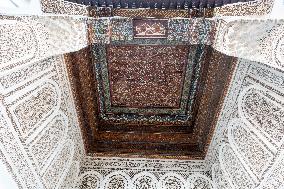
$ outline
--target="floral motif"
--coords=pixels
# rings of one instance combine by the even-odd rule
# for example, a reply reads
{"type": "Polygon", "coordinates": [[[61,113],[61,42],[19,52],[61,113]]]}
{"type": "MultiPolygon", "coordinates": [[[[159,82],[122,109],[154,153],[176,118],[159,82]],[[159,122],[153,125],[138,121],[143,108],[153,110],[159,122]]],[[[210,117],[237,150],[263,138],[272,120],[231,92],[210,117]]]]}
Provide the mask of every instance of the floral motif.
{"type": "Polygon", "coordinates": [[[121,41],[132,40],[133,38],[133,30],[132,19],[128,18],[112,18],[111,21],[111,41],[121,41]]]}
{"type": "Polygon", "coordinates": [[[173,160],[151,159],[125,158],[98,158],[87,156],[81,170],[81,175],[78,183],[82,189],[88,188],[92,185],[101,188],[99,189],[114,188],[119,188],[138,189],[144,188],[151,189],[174,188],[187,188],[187,186],[197,187],[202,185],[209,186],[205,189],[213,189],[210,179],[205,173],[205,169],[204,161],[192,160],[173,160]],[[89,178],[96,177],[93,175],[99,175],[87,184],[86,180],[92,180],[89,178]]]}
{"type": "Polygon", "coordinates": [[[190,27],[191,21],[188,19],[170,19],[168,24],[169,26],[169,31],[168,40],[185,41],[189,41],[190,39],[190,27]]]}
{"type": "Polygon", "coordinates": [[[267,188],[279,189],[283,184],[283,167],[280,162],[284,157],[282,145],[283,129],[281,121],[282,118],[281,113],[283,109],[283,80],[284,82],[283,72],[270,67],[246,60],[240,59],[238,67],[233,78],[232,83],[226,98],[222,113],[219,120],[207,157],[207,161],[212,169],[212,175],[214,184],[220,188],[254,188],[257,186],[262,189],[267,188]],[[276,116],[274,114],[281,114],[276,116]]]}
{"type": "Polygon", "coordinates": [[[95,43],[109,43],[110,41],[110,18],[100,18],[95,20],[94,19],[93,28],[93,35],[92,42],[95,43]]]}

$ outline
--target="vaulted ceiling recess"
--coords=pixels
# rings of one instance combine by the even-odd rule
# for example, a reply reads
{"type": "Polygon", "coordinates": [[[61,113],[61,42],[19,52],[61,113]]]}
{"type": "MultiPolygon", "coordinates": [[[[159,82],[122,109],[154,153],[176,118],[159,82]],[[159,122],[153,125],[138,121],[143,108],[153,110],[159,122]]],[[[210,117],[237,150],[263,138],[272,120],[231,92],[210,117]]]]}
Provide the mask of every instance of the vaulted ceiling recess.
{"type": "MultiPolygon", "coordinates": [[[[233,70],[235,59],[218,52],[204,42],[205,35],[213,35],[201,18],[198,23],[203,30],[194,30],[194,23],[188,20],[170,19],[166,10],[155,9],[154,17],[149,18],[150,12],[139,12],[133,13],[134,9],[120,9],[119,14],[132,14],[129,18],[104,17],[96,21],[91,37],[94,43],[81,51],[67,55],[68,64],[75,96],[87,152],[108,155],[144,156],[149,157],[182,157],[192,159],[200,159],[204,158],[218,114],[222,104],[223,96],[233,70]]],[[[178,16],[183,10],[174,10],[178,16]]],[[[116,16],[114,11],[111,16],[116,16]]]]}

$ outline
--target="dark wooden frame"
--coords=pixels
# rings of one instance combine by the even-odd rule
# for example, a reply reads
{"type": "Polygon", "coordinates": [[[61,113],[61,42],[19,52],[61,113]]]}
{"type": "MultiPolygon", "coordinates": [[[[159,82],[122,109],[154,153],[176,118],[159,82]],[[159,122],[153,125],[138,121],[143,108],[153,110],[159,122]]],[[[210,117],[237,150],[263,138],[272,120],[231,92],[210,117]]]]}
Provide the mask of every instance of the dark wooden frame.
{"type": "Polygon", "coordinates": [[[123,126],[118,124],[110,133],[100,122],[98,118],[96,87],[97,83],[94,74],[91,47],[87,47],[79,51],[71,53],[65,55],[65,60],[70,79],[81,129],[84,140],[86,152],[90,154],[94,153],[105,156],[149,157],[191,159],[202,159],[205,157],[222,105],[229,83],[237,61],[237,59],[232,57],[227,56],[215,50],[209,46],[205,46],[202,61],[201,79],[198,85],[197,99],[194,108],[196,109],[192,125],[191,130],[186,130],[186,132],[176,133],[175,130],[183,129],[173,127],[167,128],[165,133],[161,133],[160,127],[148,127],[144,126],[138,127],[134,125],[123,126]]]}

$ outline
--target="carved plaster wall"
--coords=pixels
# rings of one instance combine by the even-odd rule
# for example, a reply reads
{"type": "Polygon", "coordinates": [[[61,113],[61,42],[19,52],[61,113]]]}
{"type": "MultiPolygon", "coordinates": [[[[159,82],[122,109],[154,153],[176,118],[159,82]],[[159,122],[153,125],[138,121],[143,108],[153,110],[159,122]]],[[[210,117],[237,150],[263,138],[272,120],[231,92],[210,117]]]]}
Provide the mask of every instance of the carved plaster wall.
{"type": "Polygon", "coordinates": [[[81,168],[81,173],[78,182],[79,188],[84,189],[112,189],[116,188],[127,189],[139,189],[143,188],[160,189],[178,188],[183,189],[193,188],[208,189],[213,189],[214,185],[209,176],[205,173],[206,167],[203,160],[178,160],[131,158],[97,157],[86,157],[84,164],[81,168]]]}
{"type": "Polygon", "coordinates": [[[82,138],[78,124],[77,117],[63,55],[55,55],[80,48],[86,43],[86,36],[76,37],[77,32],[84,32],[84,25],[76,25],[76,22],[71,24],[68,20],[61,20],[55,17],[51,20],[45,22],[35,17],[30,19],[15,17],[3,17],[0,23],[0,39],[1,43],[0,50],[1,57],[0,62],[0,159],[7,167],[17,183],[19,188],[35,189],[46,188],[64,188],[71,189],[74,185],[74,181],[79,172],[80,163],[85,153],[83,147],[82,138]],[[65,39],[67,43],[61,43],[61,39],[65,39]],[[60,21],[61,27],[55,27],[60,21]],[[69,40],[69,45],[67,39],[72,39],[76,41],[69,40]]]}
{"type": "Polygon", "coordinates": [[[16,177],[20,185],[24,188],[62,188],[65,184],[68,189],[72,184],[72,176],[78,174],[79,164],[84,153],[82,141],[69,84],[64,66],[64,61],[62,56],[57,56],[34,62],[25,62],[13,68],[1,72],[1,101],[0,105],[1,119],[1,136],[2,142],[0,147],[1,156],[7,165],[11,167],[11,171],[16,177]]]}
{"type": "Polygon", "coordinates": [[[208,167],[211,172],[213,182],[215,183],[217,188],[234,188],[238,189],[243,188],[268,188],[279,189],[284,187],[284,168],[283,164],[284,156],[284,120],[283,116],[284,112],[284,72],[263,64],[242,59],[240,59],[223,107],[218,123],[215,129],[215,133],[206,158],[208,167]]]}
{"type": "Polygon", "coordinates": [[[214,16],[263,16],[271,13],[274,1],[275,0],[256,0],[254,1],[246,2],[242,2],[231,4],[230,4],[220,7],[215,8],[214,12],[214,16]]]}
{"type": "Polygon", "coordinates": [[[41,0],[41,7],[43,12],[46,13],[61,14],[76,15],[87,16],[88,14],[87,6],[74,3],[62,0],[41,0]]]}
{"type": "Polygon", "coordinates": [[[34,14],[42,14],[40,3],[40,0],[2,0],[0,6],[0,13],[3,14],[29,14],[27,15],[34,14]]]}

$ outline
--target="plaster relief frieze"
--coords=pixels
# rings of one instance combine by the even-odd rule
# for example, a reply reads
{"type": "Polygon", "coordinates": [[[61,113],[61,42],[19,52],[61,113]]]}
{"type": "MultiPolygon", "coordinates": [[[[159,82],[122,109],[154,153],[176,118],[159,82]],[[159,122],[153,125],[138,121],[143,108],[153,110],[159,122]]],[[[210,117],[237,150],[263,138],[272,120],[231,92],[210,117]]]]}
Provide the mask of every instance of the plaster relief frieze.
{"type": "Polygon", "coordinates": [[[47,169],[44,175],[43,174],[43,179],[45,183],[46,188],[51,189],[56,188],[56,189],[60,188],[60,187],[66,176],[71,166],[74,154],[74,144],[71,140],[67,140],[67,142],[66,142],[58,153],[56,157],[49,167],[47,169]]]}
{"type": "Polygon", "coordinates": [[[1,140],[0,147],[0,158],[3,159],[7,166],[9,166],[11,170],[10,170],[17,179],[16,181],[19,186],[23,188],[34,189],[43,189],[44,187],[40,180],[40,178],[36,172],[34,167],[32,163],[29,159],[28,155],[24,149],[24,147],[21,143],[18,137],[14,127],[7,113],[6,109],[4,105],[0,103],[0,142],[1,140]]]}
{"type": "Polygon", "coordinates": [[[282,19],[277,20],[265,19],[250,17],[245,17],[242,19],[232,17],[215,19],[217,25],[216,34],[213,44],[214,48],[228,55],[247,59],[253,61],[261,62],[276,68],[283,69],[283,51],[280,50],[283,49],[283,38],[284,20],[282,19]],[[253,54],[256,56],[251,56],[253,54]]]}
{"type": "Polygon", "coordinates": [[[19,87],[20,87],[29,82],[33,80],[38,79],[42,77],[47,74],[53,70],[54,71],[53,59],[48,59],[45,61],[40,61],[31,63],[33,64],[29,64],[19,67],[16,68],[18,69],[14,69],[5,71],[1,71],[0,76],[0,89],[2,94],[6,94],[14,90],[19,87]]]}
{"type": "Polygon", "coordinates": [[[131,158],[98,157],[87,156],[84,164],[81,168],[80,180],[79,178],[78,183],[81,189],[98,188],[102,189],[109,188],[127,188],[131,189],[146,188],[152,189],[173,188],[194,188],[209,189],[214,188],[214,184],[204,171],[205,166],[203,160],[191,160],[159,159],[131,158]]]}
{"type": "Polygon", "coordinates": [[[263,64],[240,59],[223,107],[223,112],[220,117],[218,123],[215,133],[215,137],[211,143],[207,157],[212,175],[213,182],[220,188],[255,188],[260,189],[267,188],[280,189],[283,183],[283,168],[280,163],[283,158],[283,126],[282,119],[283,115],[281,114],[283,107],[283,83],[284,79],[281,71],[263,64]]]}
{"type": "Polygon", "coordinates": [[[214,15],[217,16],[262,16],[271,13],[273,6],[274,1],[272,0],[258,0],[256,1],[240,2],[226,5],[221,7],[216,7],[214,10],[214,15]]]}
{"type": "Polygon", "coordinates": [[[142,188],[146,186],[150,189],[156,189],[157,187],[158,181],[154,175],[154,174],[147,172],[142,172],[140,173],[135,175],[132,180],[133,182],[133,188],[136,189],[142,188]]]}
{"type": "Polygon", "coordinates": [[[50,115],[55,114],[55,112],[59,110],[61,100],[61,96],[60,91],[57,84],[53,81],[49,81],[36,88],[32,93],[13,104],[10,109],[11,112],[17,125],[22,137],[25,138],[30,134],[31,134],[32,130],[43,129],[37,126],[37,125],[44,121],[48,118],[50,119],[50,115]]]}
{"type": "Polygon", "coordinates": [[[195,174],[193,175],[192,175],[188,177],[186,182],[188,186],[187,187],[195,188],[206,189],[214,189],[216,188],[216,184],[213,182],[211,178],[206,176],[203,174],[195,174]]]}
{"type": "Polygon", "coordinates": [[[124,189],[131,189],[132,187],[131,178],[125,172],[121,171],[116,171],[106,176],[102,183],[102,188],[109,189],[119,188],[124,189]]]}
{"type": "Polygon", "coordinates": [[[43,131],[38,135],[36,139],[32,141],[29,147],[31,153],[33,157],[37,163],[38,169],[41,173],[45,170],[42,168],[51,163],[46,161],[50,161],[55,157],[51,157],[52,155],[54,156],[54,152],[59,151],[56,149],[61,148],[62,144],[63,146],[62,142],[64,142],[66,137],[67,137],[68,126],[68,122],[66,116],[62,114],[60,115],[59,113],[59,115],[55,117],[48,123],[43,131]]]}
{"type": "Polygon", "coordinates": [[[188,183],[186,183],[186,180],[180,175],[176,173],[167,173],[161,177],[157,188],[165,189],[169,188],[173,188],[177,189],[177,188],[181,189],[185,189],[187,187],[188,183]]]}
{"type": "MultiPolygon", "coordinates": [[[[65,179],[61,185],[61,189],[68,189],[72,188],[72,189],[77,187],[76,184],[77,184],[76,181],[77,181],[80,169],[80,163],[82,162],[73,160],[73,162],[69,169],[69,171],[66,176],[65,179]]],[[[75,155],[74,158],[75,159],[76,159],[75,155]]]]}
{"type": "Polygon", "coordinates": [[[89,14],[88,11],[87,6],[76,3],[70,2],[63,0],[41,0],[41,8],[44,13],[62,14],[75,15],[82,15],[86,16],[89,14]]]}
{"type": "MultiPolygon", "coordinates": [[[[71,175],[74,177],[78,176],[80,161],[84,152],[76,115],[74,104],[72,103],[71,92],[62,56],[49,58],[38,63],[39,67],[35,66],[35,71],[32,63],[22,68],[31,67],[25,71],[27,74],[29,69],[32,72],[39,71],[39,74],[24,78],[18,82],[11,83],[11,87],[16,83],[17,87],[8,88],[11,92],[5,93],[2,97],[2,110],[1,115],[6,115],[5,120],[1,126],[6,129],[0,132],[4,146],[0,146],[0,150],[3,154],[6,163],[12,167],[11,172],[19,178],[18,185],[27,188],[43,188],[47,183],[52,185],[45,187],[53,188],[53,184],[57,184],[61,185],[69,189],[75,184],[74,179],[70,182],[66,175],[71,175]],[[40,65],[52,65],[47,73],[46,74],[40,65]],[[64,171],[56,175],[50,174],[55,170],[64,171]],[[69,140],[68,146],[62,144],[69,140]],[[12,124],[8,128],[8,120],[12,124]],[[71,171],[71,166],[76,169],[71,171]],[[69,142],[72,138],[72,143],[69,142]]],[[[15,67],[8,72],[16,73],[21,71],[20,67],[15,67]]]]}
{"type": "Polygon", "coordinates": [[[224,172],[232,182],[236,189],[237,188],[245,188],[250,189],[255,187],[256,185],[249,174],[245,169],[231,147],[227,144],[223,144],[220,148],[219,158],[221,167],[224,172]]]}
{"type": "Polygon", "coordinates": [[[283,143],[284,135],[284,127],[283,129],[284,119],[283,98],[280,96],[267,89],[263,89],[259,88],[251,87],[244,90],[240,97],[239,106],[238,104],[240,117],[252,124],[253,126],[258,128],[257,130],[261,132],[273,143],[279,146],[283,143]]]}
{"type": "Polygon", "coordinates": [[[86,23],[84,19],[63,17],[61,16],[13,16],[1,15],[0,26],[1,39],[0,56],[0,159],[7,165],[19,188],[28,189],[59,188],[73,188],[77,176],[84,151],[75,108],[73,100],[64,60],[61,54],[66,52],[75,51],[83,47],[88,43],[87,38],[86,23]]]}
{"type": "Polygon", "coordinates": [[[258,188],[259,189],[279,188],[283,188],[284,186],[283,179],[284,181],[284,146],[282,146],[282,151],[278,158],[276,160],[270,171],[267,173],[265,179],[264,178],[258,188]]]}
{"type": "Polygon", "coordinates": [[[0,21],[1,40],[3,43],[0,48],[1,57],[0,66],[0,70],[2,71],[14,68],[16,66],[20,66],[51,57],[51,56],[60,55],[67,52],[75,51],[87,46],[88,42],[86,18],[79,17],[55,16],[10,16],[0,15],[1,23],[0,21]]]}
{"type": "Polygon", "coordinates": [[[101,183],[103,179],[102,175],[99,173],[95,171],[89,171],[87,172],[83,173],[85,174],[80,175],[80,179],[78,183],[80,188],[81,189],[99,189],[101,185],[101,183]]]}
{"type": "Polygon", "coordinates": [[[233,185],[230,181],[227,176],[221,168],[220,165],[219,161],[217,162],[212,166],[212,171],[211,169],[212,173],[211,172],[212,176],[212,181],[215,185],[216,188],[221,189],[229,189],[227,188],[235,189],[233,185]]]}
{"type": "Polygon", "coordinates": [[[255,136],[254,132],[250,130],[248,126],[239,119],[235,119],[229,124],[228,135],[229,141],[231,146],[236,153],[239,157],[241,161],[245,161],[244,165],[248,167],[245,168],[252,173],[250,174],[256,179],[260,180],[265,170],[267,169],[274,158],[274,154],[270,151],[268,147],[263,144],[259,138],[255,136]]]}
{"type": "Polygon", "coordinates": [[[10,68],[13,64],[21,62],[27,62],[35,58],[38,52],[38,48],[39,42],[37,38],[37,33],[31,25],[21,19],[17,20],[5,20],[0,22],[0,34],[1,32],[0,39],[1,43],[0,50],[1,55],[0,58],[0,70],[2,71],[5,69],[10,68]]]}

